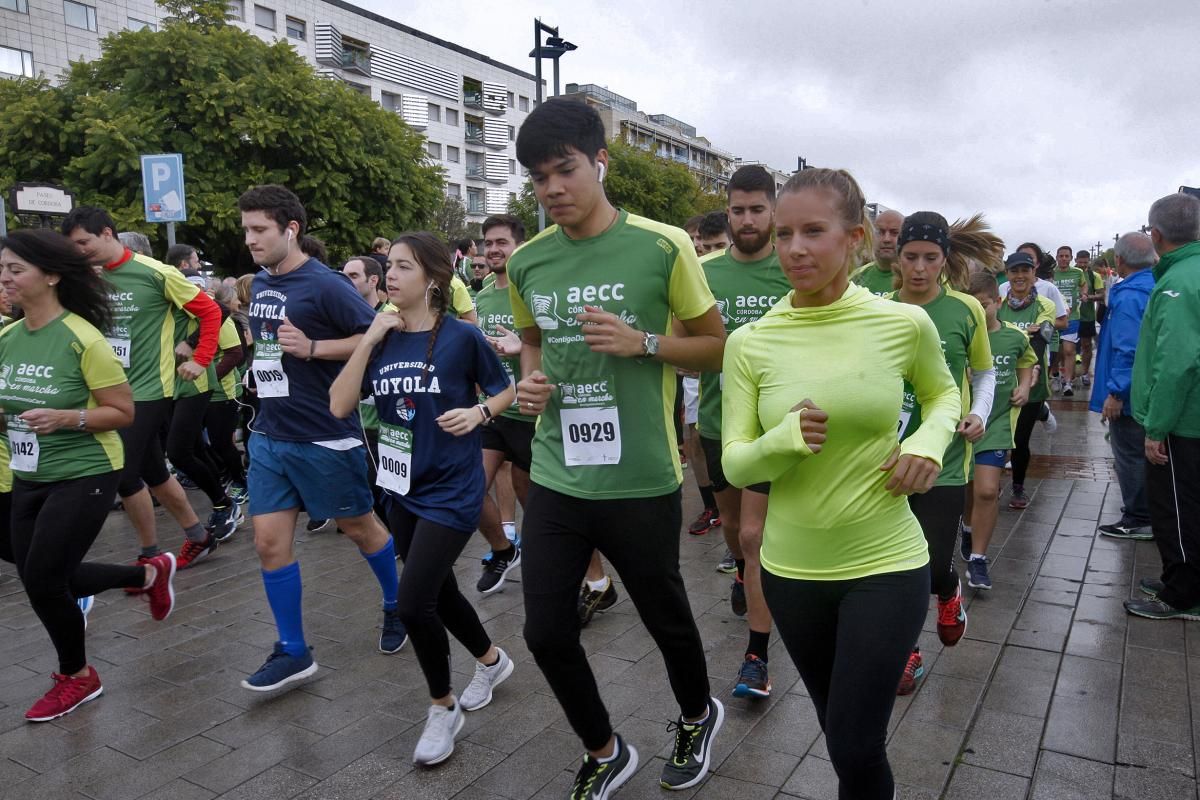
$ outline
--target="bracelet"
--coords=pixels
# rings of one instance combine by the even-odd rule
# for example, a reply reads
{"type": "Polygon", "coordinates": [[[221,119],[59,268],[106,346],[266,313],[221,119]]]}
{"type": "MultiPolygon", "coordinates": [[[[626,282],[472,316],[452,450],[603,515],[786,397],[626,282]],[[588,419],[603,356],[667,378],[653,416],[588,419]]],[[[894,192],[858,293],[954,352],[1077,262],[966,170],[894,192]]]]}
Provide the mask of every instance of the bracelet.
{"type": "Polygon", "coordinates": [[[79,420],[77,426],[77,430],[82,432],[86,430],[86,409],[80,409],[79,414],[79,420]]]}
{"type": "Polygon", "coordinates": [[[310,351],[308,357],[304,360],[311,361],[315,356],[315,350],[316,340],[310,340],[310,351]]]}

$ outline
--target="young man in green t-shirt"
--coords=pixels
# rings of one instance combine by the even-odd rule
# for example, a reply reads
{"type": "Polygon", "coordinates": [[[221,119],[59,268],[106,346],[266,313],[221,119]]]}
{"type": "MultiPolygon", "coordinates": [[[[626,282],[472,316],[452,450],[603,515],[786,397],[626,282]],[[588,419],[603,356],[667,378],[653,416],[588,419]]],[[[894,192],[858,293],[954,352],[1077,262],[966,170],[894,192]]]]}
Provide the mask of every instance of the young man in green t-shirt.
{"type": "Polygon", "coordinates": [[[603,191],[608,159],[603,123],[597,111],[584,103],[552,99],[531,112],[517,135],[517,157],[530,173],[535,194],[553,224],[510,257],[508,271],[514,322],[522,334],[521,379],[517,387],[521,413],[539,417],[533,443],[533,463],[522,540],[527,644],[587,751],[570,796],[606,797],[637,771],[637,751],[614,733],[581,642],[576,598],[593,550],[599,550],[615,569],[644,624],[659,646],[680,712],[672,757],[665,763],[660,781],[665,788],[684,789],[702,782],[710,765],[713,739],[723,722],[724,708],[710,693],[705,657],[679,569],[681,471],[673,423],[676,366],[697,371],[720,369],[724,335],[722,321],[686,232],[616,209],[603,191]],[[680,335],[670,335],[673,317],[680,322],[680,335]]]}
{"type": "Polygon", "coordinates": [[[1071,246],[1063,245],[1056,252],[1056,264],[1052,280],[1063,296],[1069,311],[1068,327],[1062,331],[1058,361],[1059,373],[1055,378],[1054,390],[1061,392],[1064,397],[1073,397],[1076,350],[1079,342],[1081,301],[1085,291],[1083,270],[1070,265],[1073,252],[1071,246]]]}
{"type": "MultiPolygon", "coordinates": [[[[1092,268],[1090,251],[1080,249],[1076,254],[1075,266],[1084,273],[1083,288],[1080,307],[1079,350],[1080,367],[1078,376],[1082,386],[1090,386],[1092,363],[1094,355],[1094,344],[1097,331],[1097,304],[1104,301],[1105,295],[1103,276],[1092,268]]],[[[1097,264],[1103,268],[1105,262],[1101,261],[1097,264]]]]}

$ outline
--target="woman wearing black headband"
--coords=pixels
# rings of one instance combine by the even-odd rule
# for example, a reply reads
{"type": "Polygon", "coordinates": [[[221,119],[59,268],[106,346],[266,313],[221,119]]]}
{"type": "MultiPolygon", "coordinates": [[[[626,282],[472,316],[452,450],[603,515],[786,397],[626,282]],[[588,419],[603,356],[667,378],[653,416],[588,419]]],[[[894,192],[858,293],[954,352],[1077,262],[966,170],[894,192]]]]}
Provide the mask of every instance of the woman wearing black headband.
{"type": "MultiPolygon", "coordinates": [[[[937,632],[944,646],[956,645],[965,632],[967,618],[962,604],[960,580],[954,566],[954,545],[957,540],[972,461],[971,443],[983,435],[994,395],[995,377],[984,312],[978,301],[966,292],[971,258],[983,263],[999,262],[1003,253],[1003,243],[989,231],[979,215],[950,226],[942,215],[925,210],[905,218],[898,244],[901,287],[893,296],[897,301],[922,306],[938,329],[946,362],[962,396],[962,411],[955,437],[944,454],[940,475],[931,491],[910,496],[910,505],[923,530],[929,549],[931,590],[937,597],[937,632]],[[970,391],[965,387],[971,370],[970,391]]],[[[901,441],[911,435],[921,425],[921,408],[908,386],[899,426],[901,441]]],[[[919,649],[915,646],[897,692],[910,694],[924,670],[919,649]]]]}

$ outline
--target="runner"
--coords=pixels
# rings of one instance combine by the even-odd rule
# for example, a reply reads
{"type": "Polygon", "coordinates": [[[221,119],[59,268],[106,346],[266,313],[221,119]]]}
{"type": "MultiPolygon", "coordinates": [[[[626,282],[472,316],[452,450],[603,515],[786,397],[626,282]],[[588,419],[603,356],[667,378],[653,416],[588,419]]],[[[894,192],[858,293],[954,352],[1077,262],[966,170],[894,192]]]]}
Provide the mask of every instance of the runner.
{"type": "MultiPolygon", "coordinates": [[[[512,487],[523,509],[527,502],[534,427],[532,419],[519,413],[515,401],[482,430],[483,463],[485,479],[479,528],[491,550],[476,586],[479,592],[487,594],[501,589],[508,574],[520,564],[521,555],[514,526],[511,537],[505,530],[499,508],[489,493],[503,463],[512,463],[512,487]]],[[[520,340],[515,334],[507,271],[508,258],[525,241],[525,227],[519,219],[509,214],[486,218],[482,226],[485,262],[494,278],[475,298],[480,328],[502,358],[503,368],[514,386],[520,371],[520,340]]]]}
{"type": "Polygon", "coordinates": [[[874,294],[887,297],[895,291],[895,273],[897,254],[897,243],[905,216],[892,208],[879,213],[874,222],[875,233],[874,260],[858,270],[854,278],[855,283],[865,287],[874,294]]]}
{"type": "Polygon", "coordinates": [[[136,255],[122,245],[115,235],[116,225],[106,211],[92,206],[79,206],[66,215],[62,228],[81,254],[94,265],[103,266],[103,276],[110,285],[109,298],[114,326],[106,336],[125,370],[134,395],[135,413],[131,424],[119,432],[125,452],[133,455],[125,464],[117,491],[142,546],[137,563],[144,563],[159,553],[151,492],[185,531],[185,547],[206,543],[211,535],[200,522],[177,479],[168,472],[159,434],[169,416],[177,378],[191,382],[203,375],[216,353],[222,313],[215,303],[175,269],[145,256],[136,255]],[[180,308],[198,320],[200,338],[192,358],[176,366],[174,351],[176,322],[173,311],[180,308]]]}
{"type": "Polygon", "coordinates": [[[147,590],[153,619],[164,620],[173,610],[175,561],[172,553],[158,554],[135,567],[82,561],[102,528],[121,477],[124,455],[117,429],[128,425],[134,414],[133,394],[119,361],[102,334],[111,324],[106,285],[68,238],[48,230],[18,230],[0,239],[0,282],[9,300],[22,308],[25,316],[0,337],[0,391],[11,448],[12,489],[11,516],[5,518],[13,557],[31,605],[52,640],[60,663],[53,688],[24,714],[29,722],[45,722],[62,716],[103,693],[99,677],[86,658],[83,612],[76,601],[119,586],[147,590]]]}
{"type": "Polygon", "coordinates": [[[726,211],[713,211],[705,215],[699,224],[698,231],[701,240],[700,255],[705,255],[715,252],[724,252],[731,244],[731,222],[726,211]]]}
{"type": "MultiPolygon", "coordinates": [[[[1023,252],[1029,256],[1034,267],[1033,285],[1039,296],[1051,300],[1054,316],[1051,327],[1047,358],[1050,368],[1042,368],[1049,388],[1050,369],[1057,365],[1058,351],[1060,343],[1060,332],[1067,327],[1069,320],[1069,308],[1057,286],[1047,278],[1053,275],[1053,259],[1041,250],[1040,246],[1032,242],[1026,242],[1019,246],[1016,252],[1023,252]]],[[[1057,429],[1057,421],[1051,410],[1048,402],[1043,402],[1040,407],[1039,417],[1034,422],[1039,421],[1044,423],[1046,432],[1053,434],[1057,429]]],[[[1006,301],[1010,287],[1005,281],[1000,287],[1001,300],[1006,301]]],[[[1021,448],[1021,434],[1017,433],[1015,437],[1017,450],[1021,448]]],[[[1020,508],[1027,507],[1027,498],[1016,502],[1026,502],[1020,508]]],[[[1024,438],[1026,451],[1028,446],[1028,435],[1024,438]]],[[[1018,508],[1010,502],[1010,508],[1018,508]]],[[[1033,432],[1030,427],[1029,436],[1033,432]]]]}
{"type": "MultiPolygon", "coordinates": [[[[951,225],[939,213],[924,211],[906,217],[898,240],[900,287],[892,299],[922,307],[938,330],[944,358],[961,396],[956,434],[941,459],[941,470],[932,488],[908,499],[928,543],[931,592],[937,596],[937,634],[944,647],[955,646],[965,633],[968,619],[963,605],[960,580],[954,566],[954,549],[963,522],[965,489],[973,460],[972,444],[984,436],[986,420],[990,417],[995,388],[995,372],[987,335],[987,322],[981,305],[968,293],[970,260],[988,264],[1002,257],[1003,243],[987,229],[980,214],[951,225]]],[[[923,422],[923,408],[911,386],[905,386],[905,399],[899,419],[899,437],[902,442],[919,430],[923,422]]],[[[897,690],[902,696],[913,692],[924,670],[919,646],[914,646],[897,690]]]]}
{"type": "MultiPolygon", "coordinates": [[[[727,545],[734,556],[736,574],[731,584],[731,610],[739,616],[748,616],[749,639],[733,692],[734,697],[768,697],[772,689],[767,665],[771,617],[763,598],[759,557],[770,484],[760,483],[741,489],[730,485],[721,466],[721,402],[722,372],[702,372],[698,428],[708,471],[713,484],[727,545]]],[[[782,272],[772,239],[774,229],[775,181],[761,165],[739,167],[728,183],[728,217],[735,236],[729,249],[706,257],[701,262],[728,334],[763,317],[790,289],[787,277],[782,272]]]]}
{"type": "Polygon", "coordinates": [[[884,745],[898,681],[925,617],[929,593],[928,546],[904,496],[931,488],[960,416],[960,395],[948,373],[930,317],[910,305],[886,301],[849,282],[852,260],[858,251],[872,251],[863,195],[854,179],[842,170],[808,169],[792,175],[778,198],[775,216],[777,250],[793,290],[759,321],[732,333],[725,354],[722,432],[724,473],[733,485],[772,484],[762,547],[763,588],[773,619],[812,699],[838,781],[838,797],[860,800],[893,800],[895,788],[884,745]],[[918,431],[897,447],[896,424],[907,382],[913,386],[926,416],[918,431]]]}
{"type": "Polygon", "coordinates": [[[688,234],[693,244],[697,257],[704,255],[702,248],[699,232],[699,226],[704,217],[703,213],[689,217],[682,227],[688,234]]]}
{"type": "Polygon", "coordinates": [[[1000,305],[998,286],[992,272],[978,272],[970,280],[970,293],[982,306],[986,317],[989,342],[994,364],[996,385],[991,413],[987,421],[985,434],[974,446],[974,474],[966,489],[960,550],[968,572],[968,586],[989,591],[992,587],[986,554],[996,523],[1001,478],[1013,444],[1013,428],[1021,407],[1027,402],[1035,375],[1037,358],[1024,331],[1012,323],[1000,322],[997,317],[1000,305]]]}
{"type": "Polygon", "coordinates": [[[1068,245],[1062,245],[1056,252],[1056,266],[1053,276],[1053,282],[1061,293],[1069,309],[1069,319],[1067,327],[1062,331],[1059,354],[1059,368],[1054,377],[1053,391],[1062,393],[1065,398],[1073,396],[1076,349],[1079,339],[1081,297],[1086,292],[1084,270],[1071,266],[1072,250],[1068,245]]]}
{"type": "Polygon", "coordinates": [[[997,313],[998,320],[1016,325],[1027,334],[1038,358],[1039,372],[1031,389],[1028,401],[1020,410],[1014,428],[1014,445],[1011,458],[1012,468],[1012,494],[1008,508],[1018,510],[1028,507],[1029,499],[1024,489],[1024,481],[1031,455],[1029,443],[1034,425],[1049,413],[1045,402],[1050,395],[1048,379],[1049,371],[1047,355],[1057,322],[1065,322],[1065,316],[1056,316],[1057,310],[1052,300],[1040,294],[1040,288],[1034,281],[1034,259],[1026,250],[1020,250],[1007,258],[1006,263],[1009,290],[997,313]]]}
{"type": "MultiPolygon", "coordinates": [[[[1098,319],[1098,305],[1103,306],[1105,299],[1105,288],[1103,275],[1092,267],[1090,252],[1080,249],[1076,254],[1076,267],[1084,272],[1083,291],[1080,308],[1079,348],[1081,363],[1079,378],[1082,386],[1090,386],[1094,348],[1098,319]]],[[[1104,267],[1104,261],[1099,261],[1099,266],[1104,267]]]]}
{"type": "MultiPolygon", "coordinates": [[[[238,308],[237,292],[221,284],[214,291],[214,300],[231,311],[222,325],[218,341],[219,355],[215,368],[216,381],[212,386],[212,395],[205,412],[204,423],[210,444],[210,449],[227,481],[226,491],[231,499],[240,506],[244,506],[247,498],[246,480],[242,457],[234,443],[234,435],[238,420],[237,398],[242,394],[241,377],[250,342],[242,339],[249,333],[239,328],[234,313],[238,308]]],[[[245,519],[239,508],[238,517],[245,519]]]]}
{"type": "Polygon", "coordinates": [[[305,232],[307,216],[297,196],[280,185],[263,185],[248,190],[238,200],[247,245],[255,262],[266,268],[254,278],[249,312],[255,352],[252,368],[260,404],[250,437],[249,504],[265,590],[280,637],[261,669],[240,684],[253,691],[269,691],[315,674],[317,665],[303,635],[300,566],[294,554],[293,536],[301,502],[315,518],[332,518],[358,548],[382,587],[384,618],[379,648],[384,653],[397,653],[408,639],[396,605],[398,577],[392,538],[373,514],[366,459],[356,413],[338,420],[329,413],[328,388],[372,321],[374,313],[345,277],[303,253],[296,244],[305,232]]]}
{"type": "Polygon", "coordinates": [[[453,266],[446,246],[430,233],[401,234],[389,250],[388,297],[395,310],[378,314],[329,390],[330,410],[339,420],[353,416],[362,393],[373,395],[380,418],[379,484],[389,492],[388,521],[405,567],[399,586],[398,611],[411,637],[432,698],[426,724],[414,753],[415,764],[439,764],[453,753],[455,737],[464,724],[463,711],[479,710],[491,701],[493,688],[511,675],[514,663],[489,638],[469,601],[459,591],[453,572],[454,564],[478,524],[485,477],[479,454],[481,445],[479,429],[511,406],[515,398],[512,382],[481,333],[470,324],[446,318],[445,312],[453,266]],[[474,678],[459,700],[451,693],[449,629],[477,660],[474,678]],[[477,387],[490,396],[486,403],[478,403],[477,387]]]}
{"type": "Polygon", "coordinates": [[[540,416],[533,443],[533,466],[523,534],[525,640],[587,752],[570,797],[606,798],[637,771],[637,750],[614,733],[580,640],[576,595],[594,549],[603,553],[619,574],[640,617],[661,650],[681,717],[674,723],[675,742],[660,779],[664,788],[683,789],[700,783],[709,770],[713,740],[725,716],[721,703],[710,696],[704,652],[679,571],[680,489],[682,478],[672,421],[674,366],[695,370],[717,369],[722,345],[721,319],[685,232],[615,209],[605,196],[603,183],[608,161],[604,128],[597,110],[578,102],[554,99],[537,107],[524,121],[517,138],[518,159],[529,171],[537,198],[554,224],[513,254],[508,265],[514,320],[522,335],[522,379],[517,387],[523,413],[540,416]],[[672,316],[680,320],[685,336],[668,336],[672,316]]]}

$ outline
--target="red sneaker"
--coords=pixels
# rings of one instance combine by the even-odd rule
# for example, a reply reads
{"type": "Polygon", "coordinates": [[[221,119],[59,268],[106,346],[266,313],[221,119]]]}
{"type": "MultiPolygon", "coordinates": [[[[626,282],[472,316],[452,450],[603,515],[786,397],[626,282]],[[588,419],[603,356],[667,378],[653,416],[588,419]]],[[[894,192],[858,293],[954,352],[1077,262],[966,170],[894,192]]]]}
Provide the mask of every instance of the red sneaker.
{"type": "Polygon", "coordinates": [[[210,554],[216,545],[214,534],[210,533],[203,543],[198,543],[186,538],[177,560],[177,569],[186,569],[210,554]]]}
{"type": "Polygon", "coordinates": [[[701,513],[689,527],[688,532],[690,535],[697,536],[705,534],[714,528],[721,526],[721,520],[719,516],[719,512],[715,509],[709,509],[705,508],[701,513]]]}
{"type": "Polygon", "coordinates": [[[962,605],[960,585],[957,589],[955,595],[948,600],[944,601],[939,598],[937,602],[937,633],[944,646],[952,646],[957,644],[964,634],[967,626],[967,615],[962,605]]]}
{"type": "Polygon", "coordinates": [[[81,705],[100,696],[103,690],[98,676],[94,668],[89,665],[86,677],[73,677],[52,673],[54,686],[26,712],[25,717],[29,722],[43,722],[52,720],[68,714],[81,705]]]}
{"type": "Polygon", "coordinates": [[[914,650],[909,657],[899,683],[897,690],[897,695],[904,696],[911,694],[915,691],[918,679],[923,676],[924,671],[922,658],[919,651],[914,650]]]}
{"type": "MultiPolygon", "coordinates": [[[[132,595],[139,595],[146,591],[143,587],[125,587],[124,589],[125,593],[132,595]]],[[[144,556],[139,556],[134,563],[137,566],[144,566],[150,561],[150,557],[144,556]]]]}
{"type": "Polygon", "coordinates": [[[176,560],[174,554],[166,552],[152,558],[149,563],[156,569],[156,576],[151,586],[147,591],[153,619],[160,621],[166,619],[173,609],[175,598],[173,580],[176,570],[176,560]]]}

